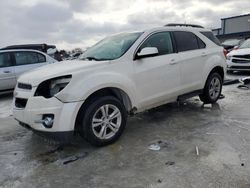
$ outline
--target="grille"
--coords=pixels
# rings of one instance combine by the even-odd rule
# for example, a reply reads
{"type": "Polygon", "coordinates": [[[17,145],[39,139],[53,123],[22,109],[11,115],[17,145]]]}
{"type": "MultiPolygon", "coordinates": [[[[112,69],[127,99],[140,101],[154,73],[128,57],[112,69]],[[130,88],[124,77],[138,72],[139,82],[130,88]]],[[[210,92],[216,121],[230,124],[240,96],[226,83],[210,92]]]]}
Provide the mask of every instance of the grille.
{"type": "Polygon", "coordinates": [[[248,70],[246,69],[250,69],[250,66],[232,66],[229,68],[236,69],[243,69],[241,70],[245,69],[248,70]]]}
{"type": "Polygon", "coordinates": [[[232,62],[237,63],[250,63],[250,58],[249,60],[245,59],[232,59],[232,62]]]}
{"type": "Polygon", "coordinates": [[[18,83],[18,88],[22,89],[31,90],[32,88],[33,87],[29,84],[22,83],[18,83]]]}
{"type": "Polygon", "coordinates": [[[241,58],[250,59],[250,54],[248,55],[234,55],[233,57],[237,58],[241,58]]]}
{"type": "Polygon", "coordinates": [[[18,108],[25,108],[27,103],[27,99],[20,98],[16,98],[15,101],[15,106],[18,108]]]}

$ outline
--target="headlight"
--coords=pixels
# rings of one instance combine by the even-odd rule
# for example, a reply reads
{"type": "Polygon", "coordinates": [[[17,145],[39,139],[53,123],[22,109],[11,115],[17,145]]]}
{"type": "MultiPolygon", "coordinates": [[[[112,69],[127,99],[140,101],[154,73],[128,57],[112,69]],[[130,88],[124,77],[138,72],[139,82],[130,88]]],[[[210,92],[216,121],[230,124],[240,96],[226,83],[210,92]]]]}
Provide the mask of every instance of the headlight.
{"type": "Polygon", "coordinates": [[[228,60],[230,60],[232,56],[231,55],[227,55],[226,58],[228,60]]]}
{"type": "Polygon", "coordinates": [[[64,89],[70,81],[72,77],[71,75],[65,75],[67,76],[63,76],[50,79],[43,82],[39,84],[39,85],[35,93],[35,96],[42,96],[46,98],[50,98],[52,97],[64,89]]]}

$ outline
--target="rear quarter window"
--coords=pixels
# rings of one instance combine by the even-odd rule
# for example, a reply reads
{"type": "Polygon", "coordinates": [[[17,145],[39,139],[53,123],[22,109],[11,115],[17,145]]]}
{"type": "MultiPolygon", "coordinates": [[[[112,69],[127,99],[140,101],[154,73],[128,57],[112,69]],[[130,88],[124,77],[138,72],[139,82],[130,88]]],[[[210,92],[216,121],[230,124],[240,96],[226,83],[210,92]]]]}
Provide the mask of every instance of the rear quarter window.
{"type": "Polygon", "coordinates": [[[208,31],[209,32],[199,32],[202,34],[212,41],[213,42],[219,46],[221,46],[221,44],[217,37],[215,37],[213,33],[208,31]]]}

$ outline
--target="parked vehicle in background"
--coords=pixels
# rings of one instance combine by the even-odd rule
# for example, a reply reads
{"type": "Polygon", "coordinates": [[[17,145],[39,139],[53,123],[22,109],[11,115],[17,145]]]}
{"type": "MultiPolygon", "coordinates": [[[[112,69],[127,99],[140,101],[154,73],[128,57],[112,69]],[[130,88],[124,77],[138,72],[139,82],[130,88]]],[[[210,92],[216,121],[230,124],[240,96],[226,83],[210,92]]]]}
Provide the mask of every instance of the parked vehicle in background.
{"type": "Polygon", "coordinates": [[[19,49],[17,50],[0,50],[0,93],[4,93],[13,90],[16,84],[18,77],[23,73],[29,71],[33,69],[47,64],[56,62],[57,61],[44,53],[40,51],[34,50],[19,49]]]}
{"type": "Polygon", "coordinates": [[[223,48],[227,50],[227,54],[228,53],[234,49],[234,48],[239,46],[243,43],[241,42],[244,42],[244,39],[227,39],[229,40],[225,40],[222,44],[223,47],[225,47],[223,48]]]}
{"type": "Polygon", "coordinates": [[[237,49],[238,50],[234,50],[227,54],[227,71],[232,73],[234,71],[250,71],[250,39],[246,39],[237,49]]]}
{"type": "Polygon", "coordinates": [[[37,50],[42,52],[47,53],[48,49],[56,49],[56,46],[55,45],[41,44],[24,44],[22,45],[14,45],[5,47],[1,49],[0,50],[7,50],[22,49],[22,50],[24,49],[37,50]]]}
{"type": "Polygon", "coordinates": [[[200,26],[174,24],[169,26],[151,29],[142,32],[124,33],[107,37],[86,51],[75,61],[66,61],[59,64],[52,64],[25,74],[19,78],[14,97],[13,115],[21,125],[43,135],[51,136],[62,141],[76,133],[78,133],[93,145],[102,146],[112,143],[120,137],[125,127],[128,114],[134,114],[170,102],[198,95],[204,103],[216,103],[221,93],[226,65],[223,49],[217,42],[211,31],[200,26]]]}

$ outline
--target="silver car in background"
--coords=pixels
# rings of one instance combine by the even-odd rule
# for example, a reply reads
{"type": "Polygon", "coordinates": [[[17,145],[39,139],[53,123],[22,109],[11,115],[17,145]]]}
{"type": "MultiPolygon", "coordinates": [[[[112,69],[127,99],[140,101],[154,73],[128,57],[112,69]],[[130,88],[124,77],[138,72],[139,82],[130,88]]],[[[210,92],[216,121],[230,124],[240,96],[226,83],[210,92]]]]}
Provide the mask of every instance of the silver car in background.
{"type": "Polygon", "coordinates": [[[17,78],[23,73],[35,68],[48,64],[52,63],[57,62],[56,60],[44,53],[40,51],[34,50],[25,50],[18,49],[14,50],[0,50],[0,94],[9,92],[14,89],[17,81],[17,78]]]}

